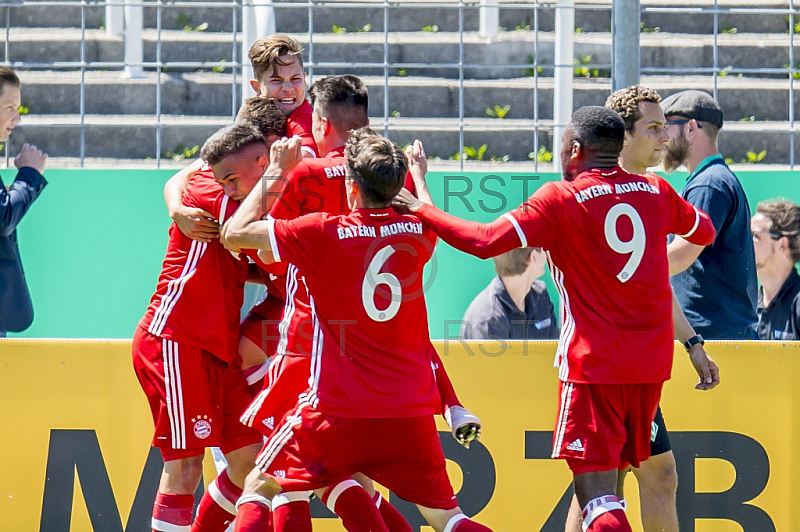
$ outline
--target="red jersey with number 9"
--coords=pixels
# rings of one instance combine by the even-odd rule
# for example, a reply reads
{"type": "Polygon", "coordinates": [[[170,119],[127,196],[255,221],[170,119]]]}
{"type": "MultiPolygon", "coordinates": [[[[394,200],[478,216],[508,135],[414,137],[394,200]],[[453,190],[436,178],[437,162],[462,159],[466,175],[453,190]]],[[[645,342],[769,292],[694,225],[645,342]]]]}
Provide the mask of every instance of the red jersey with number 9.
{"type": "Polygon", "coordinates": [[[562,302],[562,331],[556,358],[560,380],[581,383],[645,383],[666,381],[670,377],[673,353],[672,301],[666,250],[667,237],[671,232],[690,239],[701,222],[699,211],[680,197],[668,183],[657,175],[633,175],[615,167],[611,170],[593,170],[580,174],[574,181],[547,182],[519,208],[505,215],[515,227],[524,245],[544,248],[548,253],[549,265],[562,302]]]}
{"type": "Polygon", "coordinates": [[[270,237],[275,258],[295,265],[304,277],[309,290],[313,327],[311,374],[308,392],[301,398],[325,413],[336,416],[382,418],[433,415],[439,411],[440,400],[431,369],[431,351],[424,294],[423,268],[432,255],[436,238],[416,216],[402,215],[388,209],[358,209],[347,215],[311,214],[292,220],[270,219],[270,237]]]}

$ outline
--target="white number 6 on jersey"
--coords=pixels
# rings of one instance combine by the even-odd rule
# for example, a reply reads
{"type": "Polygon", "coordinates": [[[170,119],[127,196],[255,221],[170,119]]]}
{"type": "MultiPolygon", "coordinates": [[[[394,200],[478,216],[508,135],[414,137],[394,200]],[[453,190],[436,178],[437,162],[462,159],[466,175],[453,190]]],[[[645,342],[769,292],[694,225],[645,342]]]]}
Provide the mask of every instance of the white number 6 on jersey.
{"type": "Polygon", "coordinates": [[[623,283],[627,282],[633,275],[640,264],[644,253],[646,238],[644,225],[640,216],[632,205],[625,203],[620,203],[610,209],[605,219],[604,228],[606,241],[612,250],[621,254],[630,254],[630,258],[616,277],[623,283]],[[631,220],[633,231],[631,240],[624,242],[620,239],[617,230],[617,221],[621,216],[625,216],[631,220]]]}
{"type": "Polygon", "coordinates": [[[362,300],[365,310],[369,317],[375,321],[382,322],[392,319],[397,313],[401,304],[402,292],[400,281],[395,275],[387,272],[379,273],[380,269],[396,250],[390,245],[379,250],[373,258],[370,263],[362,283],[362,300]],[[374,297],[378,285],[386,285],[389,289],[391,296],[391,302],[385,310],[380,310],[375,306],[374,297]]]}

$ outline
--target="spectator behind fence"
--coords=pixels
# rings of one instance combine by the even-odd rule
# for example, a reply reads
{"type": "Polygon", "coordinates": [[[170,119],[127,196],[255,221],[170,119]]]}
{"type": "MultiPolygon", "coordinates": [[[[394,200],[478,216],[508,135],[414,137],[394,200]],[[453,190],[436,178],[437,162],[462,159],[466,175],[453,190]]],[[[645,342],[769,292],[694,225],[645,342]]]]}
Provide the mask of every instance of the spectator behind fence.
{"type": "Polygon", "coordinates": [[[680,195],[696,207],[708,213],[716,230],[716,237],[712,245],[705,248],[692,244],[680,237],[675,237],[668,246],[671,280],[674,291],[689,322],[696,331],[707,339],[755,339],[757,286],[755,262],[749,227],[750,211],[745,193],[739,181],[726,164],[717,147],[718,130],[723,126],[723,113],[717,102],[708,94],[695,89],[674,94],[661,102],[670,138],[664,158],[664,167],[669,172],[683,165],[691,172],[680,195]]]}
{"type": "MultiPolygon", "coordinates": [[[[23,270],[18,247],[16,227],[47,183],[42,174],[48,156],[34,146],[25,143],[13,162],[18,169],[14,182],[7,188],[0,179],[0,337],[6,337],[7,331],[20,332],[29,327],[33,319],[33,309],[23,270]]],[[[0,67],[0,142],[6,143],[14,128],[21,120],[19,108],[21,104],[20,81],[14,71],[5,67],[0,67]]]]}
{"type": "Polygon", "coordinates": [[[751,226],[758,280],[761,284],[758,301],[758,338],[765,340],[798,340],[800,331],[800,278],[794,266],[800,261],[800,206],[783,198],[759,203],[751,220],[751,226]]]}
{"type": "Polygon", "coordinates": [[[508,252],[493,258],[497,275],[485,289],[477,295],[466,311],[461,327],[460,338],[465,339],[556,339],[559,334],[559,327],[554,312],[554,308],[543,281],[537,279],[543,275],[545,270],[545,255],[541,248],[522,247],[508,252]]]}

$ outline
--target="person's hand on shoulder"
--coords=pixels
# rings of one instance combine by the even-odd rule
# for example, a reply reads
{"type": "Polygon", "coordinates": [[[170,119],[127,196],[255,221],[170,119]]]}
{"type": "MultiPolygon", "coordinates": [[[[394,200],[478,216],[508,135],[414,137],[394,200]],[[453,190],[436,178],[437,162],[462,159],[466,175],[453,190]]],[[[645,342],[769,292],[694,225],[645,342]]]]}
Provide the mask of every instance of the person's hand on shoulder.
{"type": "Polygon", "coordinates": [[[48,156],[49,155],[36,147],[37,146],[24,143],[21,150],[14,159],[15,166],[19,169],[26,167],[32,168],[41,174],[43,173],[48,156]]]}
{"type": "Polygon", "coordinates": [[[405,188],[403,188],[394,199],[391,205],[400,212],[408,212],[413,213],[418,211],[424,203],[421,201],[405,188]]]}
{"type": "Polygon", "coordinates": [[[212,214],[200,208],[192,207],[181,205],[172,213],[172,218],[182,233],[193,240],[201,242],[209,242],[214,239],[219,237],[219,223],[214,218],[212,214]]]}

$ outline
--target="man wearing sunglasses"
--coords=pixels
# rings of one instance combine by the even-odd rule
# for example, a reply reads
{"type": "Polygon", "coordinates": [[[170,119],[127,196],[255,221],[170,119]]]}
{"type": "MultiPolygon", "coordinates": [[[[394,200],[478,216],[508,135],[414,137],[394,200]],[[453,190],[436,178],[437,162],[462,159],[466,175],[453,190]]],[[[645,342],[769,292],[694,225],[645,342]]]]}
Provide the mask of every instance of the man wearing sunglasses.
{"type": "Polygon", "coordinates": [[[778,199],[760,202],[757,206],[756,213],[751,220],[751,226],[758,279],[761,284],[758,302],[758,337],[764,340],[797,340],[800,336],[800,279],[794,265],[800,261],[800,206],[787,200],[778,199]]]}
{"type": "Polygon", "coordinates": [[[697,333],[708,339],[755,339],[757,289],[755,260],[750,229],[750,209],[741,183],[726,164],[717,147],[718,132],[723,125],[723,113],[718,103],[707,93],[694,89],[673,94],[661,102],[670,139],[664,157],[664,168],[671,172],[683,164],[690,173],[680,195],[696,207],[708,213],[717,231],[714,243],[706,248],[694,245],[679,237],[670,242],[668,249],[672,286],[688,320],[697,333]]]}

